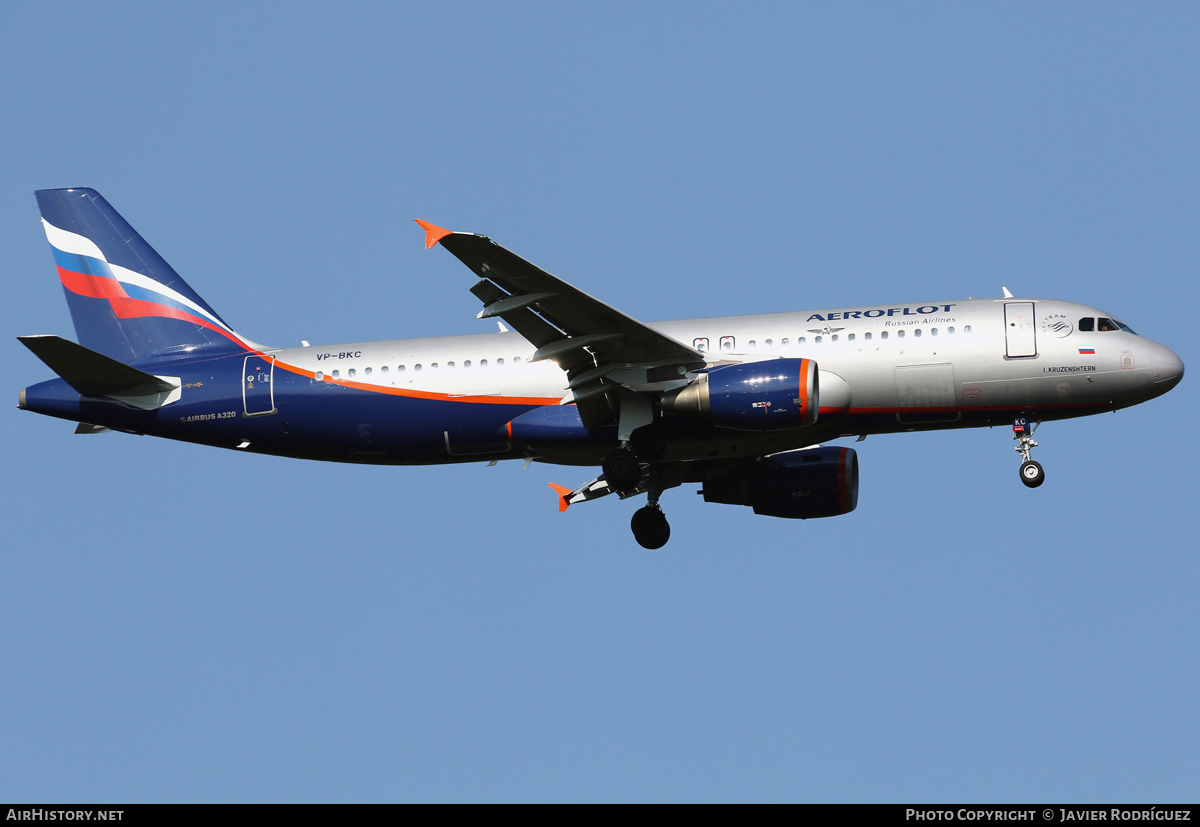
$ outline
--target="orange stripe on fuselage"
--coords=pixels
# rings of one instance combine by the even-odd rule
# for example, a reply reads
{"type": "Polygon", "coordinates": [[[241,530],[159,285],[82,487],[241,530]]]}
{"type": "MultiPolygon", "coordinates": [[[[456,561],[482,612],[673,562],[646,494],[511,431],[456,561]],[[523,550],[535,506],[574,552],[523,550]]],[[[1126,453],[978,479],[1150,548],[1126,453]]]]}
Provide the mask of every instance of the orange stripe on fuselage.
{"type": "MultiPolygon", "coordinates": [[[[465,395],[397,388],[333,378],[325,374],[320,381],[335,385],[364,391],[411,398],[479,404],[544,406],[559,403],[559,398],[503,396],[485,395],[465,395]]],[[[276,360],[276,366],[298,375],[316,380],[315,372],[276,360]]]]}

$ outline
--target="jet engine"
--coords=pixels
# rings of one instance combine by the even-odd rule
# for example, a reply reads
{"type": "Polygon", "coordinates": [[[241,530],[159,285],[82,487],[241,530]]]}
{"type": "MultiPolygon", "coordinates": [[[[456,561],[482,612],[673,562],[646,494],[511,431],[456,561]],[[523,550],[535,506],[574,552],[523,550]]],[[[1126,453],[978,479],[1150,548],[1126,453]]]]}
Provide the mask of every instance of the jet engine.
{"type": "Polygon", "coordinates": [[[751,506],[756,514],[799,519],[834,516],[851,512],[856,508],[858,495],[858,463],[854,449],[838,447],[816,447],[763,456],[727,474],[705,481],[702,490],[705,501],[751,506]]]}
{"type": "Polygon", "coordinates": [[[700,374],[694,382],[663,397],[661,407],[663,414],[706,418],[721,427],[745,430],[775,430],[803,427],[815,423],[818,413],[818,369],[815,361],[802,358],[788,358],[720,366],[700,374]]]}

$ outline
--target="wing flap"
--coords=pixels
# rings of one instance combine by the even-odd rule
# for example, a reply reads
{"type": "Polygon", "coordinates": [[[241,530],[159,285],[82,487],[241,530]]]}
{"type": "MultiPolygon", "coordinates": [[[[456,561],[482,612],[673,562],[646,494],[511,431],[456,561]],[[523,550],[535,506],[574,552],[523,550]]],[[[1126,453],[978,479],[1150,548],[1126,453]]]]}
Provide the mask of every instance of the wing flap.
{"type": "Polygon", "coordinates": [[[693,368],[703,367],[704,357],[698,351],[645,325],[537,267],[484,236],[465,233],[446,233],[433,238],[485,281],[499,290],[471,290],[486,304],[481,317],[500,317],[566,371],[586,360],[595,364],[616,363],[628,364],[667,363],[693,368]],[[546,327],[533,324],[529,316],[540,319],[546,327]]]}

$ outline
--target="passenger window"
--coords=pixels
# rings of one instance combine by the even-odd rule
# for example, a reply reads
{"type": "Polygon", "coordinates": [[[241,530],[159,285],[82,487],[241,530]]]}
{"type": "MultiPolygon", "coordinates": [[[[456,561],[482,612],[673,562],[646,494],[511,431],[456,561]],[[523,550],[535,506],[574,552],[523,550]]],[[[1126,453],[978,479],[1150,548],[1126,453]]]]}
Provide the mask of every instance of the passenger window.
{"type": "Polygon", "coordinates": [[[966,334],[970,334],[972,331],[972,329],[970,325],[965,325],[962,331],[966,334]]]}
{"type": "Polygon", "coordinates": [[[472,364],[471,360],[465,360],[463,364],[464,369],[465,368],[469,368],[473,365],[472,364]]]}
{"type": "Polygon", "coordinates": [[[733,350],[735,345],[735,339],[731,336],[723,336],[720,340],[720,346],[722,351],[728,352],[733,350]]]}
{"type": "Polygon", "coordinates": [[[756,348],[756,341],[754,340],[749,340],[748,342],[748,346],[751,350],[756,348]]]}
{"type": "Polygon", "coordinates": [[[353,368],[348,370],[348,378],[354,378],[356,375],[356,369],[353,369],[353,368]]]}
{"type": "Polygon", "coordinates": [[[885,341],[888,337],[888,331],[881,331],[881,339],[885,341]]]}
{"type": "Polygon", "coordinates": [[[833,334],[831,338],[831,341],[835,342],[839,340],[839,336],[837,334],[833,334]]]}
{"type": "Polygon", "coordinates": [[[389,371],[389,367],[385,365],[385,366],[381,367],[381,373],[386,375],[389,371]]]}
{"type": "Polygon", "coordinates": [[[438,363],[434,362],[435,363],[431,363],[430,368],[431,370],[435,370],[438,369],[438,363]]]}
{"type": "MultiPolygon", "coordinates": [[[[520,357],[514,357],[512,361],[514,364],[518,364],[522,361],[520,357]]],[[[504,359],[500,359],[496,361],[500,365],[504,364],[504,359]]]]}
{"type": "Polygon", "coordinates": [[[789,339],[784,337],[781,341],[781,345],[784,346],[788,346],[789,344],[789,339]]]}
{"type": "Polygon", "coordinates": [[[324,377],[323,371],[317,371],[314,376],[315,380],[322,381],[324,377]]]}
{"type": "Polygon", "coordinates": [[[331,375],[333,379],[339,379],[340,377],[340,373],[338,370],[334,370],[331,375]]]}
{"type": "Polygon", "coordinates": [[[866,332],[864,335],[864,339],[868,341],[872,339],[873,334],[870,332],[866,332]]]}
{"type": "Polygon", "coordinates": [[[950,326],[947,330],[947,334],[952,336],[955,332],[955,328],[950,326]]]}
{"type": "Polygon", "coordinates": [[[920,330],[919,328],[914,330],[914,337],[920,337],[922,334],[921,328],[920,330]]]}
{"type": "Polygon", "coordinates": [[[799,337],[797,340],[797,344],[805,344],[806,342],[806,337],[799,337]]]}
{"type": "Polygon", "coordinates": [[[905,336],[905,331],[902,329],[897,331],[897,334],[898,338],[904,338],[905,336]]]}
{"type": "Polygon", "coordinates": [[[414,371],[418,372],[422,371],[422,365],[419,363],[414,366],[414,371]]]}
{"type": "Polygon", "coordinates": [[[364,371],[364,375],[370,376],[372,373],[372,369],[371,367],[367,367],[364,371]]]}
{"type": "Polygon", "coordinates": [[[1095,319],[1091,317],[1080,318],[1078,325],[1078,330],[1082,332],[1094,332],[1095,319]]]}
{"type": "Polygon", "coordinates": [[[486,368],[488,365],[488,360],[486,359],[481,359],[479,365],[482,368],[486,368]]]}
{"type": "Polygon", "coordinates": [[[932,328],[930,332],[932,336],[937,336],[938,334],[938,329],[936,328],[932,328]]]}
{"type": "Polygon", "coordinates": [[[709,339],[701,337],[703,338],[695,338],[693,342],[693,347],[700,352],[706,352],[709,348],[709,339]]]}
{"type": "Polygon", "coordinates": [[[403,373],[407,370],[405,365],[399,365],[397,368],[397,372],[399,373],[403,373]]]}
{"type": "Polygon", "coordinates": [[[847,335],[848,341],[855,341],[856,337],[856,334],[852,333],[847,335]]]}
{"type": "Polygon", "coordinates": [[[447,363],[447,369],[451,369],[455,367],[455,362],[451,361],[447,363]]]}
{"type": "Polygon", "coordinates": [[[772,347],[773,343],[771,339],[767,339],[764,343],[767,348],[772,347]]]}
{"type": "Polygon", "coordinates": [[[814,343],[819,344],[823,342],[823,337],[819,335],[814,338],[814,343]]]}

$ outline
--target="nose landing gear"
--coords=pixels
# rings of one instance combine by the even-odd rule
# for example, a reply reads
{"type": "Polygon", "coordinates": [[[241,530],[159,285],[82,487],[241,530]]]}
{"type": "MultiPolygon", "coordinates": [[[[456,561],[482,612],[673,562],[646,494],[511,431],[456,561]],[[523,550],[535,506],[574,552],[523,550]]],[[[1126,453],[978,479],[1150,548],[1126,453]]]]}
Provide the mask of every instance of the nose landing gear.
{"type": "Polygon", "coordinates": [[[1015,449],[1023,458],[1019,473],[1022,482],[1029,488],[1035,488],[1041,485],[1045,479],[1045,474],[1041,465],[1030,458],[1031,450],[1039,444],[1031,437],[1039,423],[1035,420],[1031,427],[1026,417],[1016,417],[1013,423],[1013,431],[1014,439],[1018,441],[1015,449]]]}

